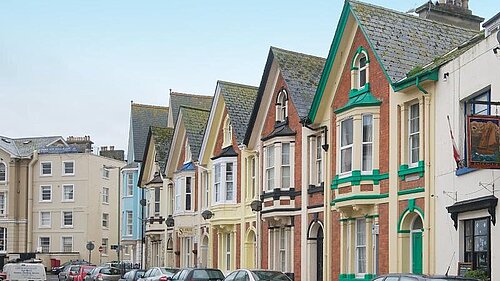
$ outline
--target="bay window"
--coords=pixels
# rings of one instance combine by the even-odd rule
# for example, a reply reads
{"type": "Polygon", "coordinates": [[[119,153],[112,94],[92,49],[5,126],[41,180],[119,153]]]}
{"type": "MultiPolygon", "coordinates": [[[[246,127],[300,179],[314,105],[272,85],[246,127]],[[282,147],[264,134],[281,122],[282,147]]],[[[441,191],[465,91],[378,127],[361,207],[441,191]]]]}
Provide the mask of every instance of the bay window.
{"type": "Polygon", "coordinates": [[[409,125],[408,133],[409,155],[409,166],[414,166],[418,164],[419,160],[419,128],[420,130],[419,123],[419,103],[414,104],[410,105],[408,117],[408,127],[409,125]]]}
{"type": "Polygon", "coordinates": [[[217,159],[214,163],[214,197],[215,199],[213,203],[216,204],[232,203],[236,203],[236,170],[237,172],[236,163],[236,158],[233,157],[229,158],[221,158],[217,159]]]}
{"type": "Polygon", "coordinates": [[[265,180],[266,190],[271,191],[276,188],[288,189],[293,187],[293,178],[294,170],[293,172],[294,162],[294,147],[293,142],[275,142],[277,143],[270,144],[264,147],[265,180]]]}
{"type": "MultiPolygon", "coordinates": [[[[175,180],[175,199],[174,203],[175,207],[175,212],[192,211],[193,209],[193,198],[192,194],[193,190],[193,174],[189,173],[188,175],[184,174],[178,174],[175,180]]],[[[160,203],[158,200],[158,212],[160,212],[160,203]]]]}
{"type": "Polygon", "coordinates": [[[340,140],[341,138],[340,145],[341,143],[340,150],[340,162],[341,160],[340,169],[340,173],[347,173],[352,171],[352,162],[353,156],[352,158],[353,148],[353,118],[351,117],[341,122],[341,135],[340,140]]]}
{"type": "Polygon", "coordinates": [[[283,143],[281,147],[281,187],[284,188],[290,188],[290,144],[288,143],[283,143]]]}

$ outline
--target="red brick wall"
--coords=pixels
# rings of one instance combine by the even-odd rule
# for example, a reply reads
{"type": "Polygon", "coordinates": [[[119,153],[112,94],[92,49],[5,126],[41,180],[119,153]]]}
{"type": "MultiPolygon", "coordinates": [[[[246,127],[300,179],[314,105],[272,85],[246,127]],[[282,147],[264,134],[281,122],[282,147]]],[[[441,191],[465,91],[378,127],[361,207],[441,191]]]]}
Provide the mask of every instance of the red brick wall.
{"type": "Polygon", "coordinates": [[[218,232],[215,228],[212,234],[213,247],[212,252],[212,258],[213,268],[218,268],[218,232]]]}
{"type": "Polygon", "coordinates": [[[387,274],[389,271],[389,230],[391,226],[389,226],[389,203],[385,203],[378,206],[379,214],[379,270],[380,274],[387,274]]]}
{"type": "Polygon", "coordinates": [[[307,235],[306,233],[302,234],[301,231],[302,223],[300,219],[300,215],[294,217],[294,231],[293,235],[294,243],[294,250],[293,248],[294,259],[293,270],[295,279],[293,280],[301,280],[301,262],[303,259],[305,260],[301,255],[301,239],[302,235],[307,235]]]}
{"type": "Polygon", "coordinates": [[[331,222],[327,223],[325,227],[328,227],[331,234],[330,241],[325,241],[325,245],[330,246],[331,248],[331,257],[330,257],[332,280],[337,280],[340,273],[340,263],[341,249],[340,240],[341,234],[340,229],[341,229],[339,220],[340,218],[340,212],[333,212],[331,222]]]}
{"type": "Polygon", "coordinates": [[[236,227],[236,238],[235,236],[236,242],[236,256],[235,258],[236,262],[235,264],[236,268],[241,268],[241,247],[242,243],[241,238],[241,224],[238,224],[234,227],[236,227]]]}
{"type": "MultiPolygon", "coordinates": [[[[399,179],[399,190],[406,190],[415,188],[420,187],[424,187],[425,185],[425,181],[424,177],[421,177],[417,180],[407,181],[399,179]]],[[[418,173],[413,175],[409,175],[406,177],[411,177],[418,176],[418,173]]]]}

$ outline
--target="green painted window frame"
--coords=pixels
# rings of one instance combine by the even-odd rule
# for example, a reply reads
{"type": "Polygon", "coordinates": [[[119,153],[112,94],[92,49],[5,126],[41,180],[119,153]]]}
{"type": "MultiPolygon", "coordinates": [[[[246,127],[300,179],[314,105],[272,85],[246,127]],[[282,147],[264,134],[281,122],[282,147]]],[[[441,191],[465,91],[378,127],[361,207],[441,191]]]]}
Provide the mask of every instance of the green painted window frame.
{"type": "Polygon", "coordinates": [[[398,176],[402,179],[400,180],[405,180],[407,175],[416,174],[418,173],[420,177],[423,177],[425,172],[424,160],[421,160],[417,163],[419,164],[415,167],[409,167],[409,165],[407,164],[401,164],[398,172],[398,176]]]}

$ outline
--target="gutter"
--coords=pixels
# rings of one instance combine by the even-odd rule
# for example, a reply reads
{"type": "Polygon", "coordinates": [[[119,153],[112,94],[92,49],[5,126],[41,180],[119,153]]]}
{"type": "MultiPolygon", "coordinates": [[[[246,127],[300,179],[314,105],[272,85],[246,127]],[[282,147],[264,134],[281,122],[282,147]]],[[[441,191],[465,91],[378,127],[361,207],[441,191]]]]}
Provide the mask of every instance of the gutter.
{"type": "Polygon", "coordinates": [[[33,154],[33,157],[28,166],[28,202],[27,206],[28,210],[27,215],[27,247],[26,252],[30,252],[33,246],[33,230],[32,232],[33,226],[33,168],[34,164],[38,161],[38,152],[35,150],[33,154]]]}
{"type": "Polygon", "coordinates": [[[394,92],[398,92],[414,85],[422,91],[423,93],[428,94],[427,91],[423,90],[423,88],[421,88],[420,83],[426,81],[438,81],[438,77],[439,67],[438,67],[431,69],[399,81],[391,84],[392,88],[393,88],[394,92]]]}
{"type": "Polygon", "coordinates": [[[427,91],[421,86],[419,82],[420,82],[419,79],[421,77],[417,76],[416,79],[416,84],[415,84],[418,89],[424,94],[427,95],[429,94],[428,91],[427,91]]]}

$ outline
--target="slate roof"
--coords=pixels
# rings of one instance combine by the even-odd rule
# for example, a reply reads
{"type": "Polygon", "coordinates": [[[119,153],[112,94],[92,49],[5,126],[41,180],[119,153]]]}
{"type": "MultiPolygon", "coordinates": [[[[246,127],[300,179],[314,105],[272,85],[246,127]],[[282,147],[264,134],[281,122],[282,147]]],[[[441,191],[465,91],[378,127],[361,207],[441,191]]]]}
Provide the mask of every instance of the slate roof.
{"type": "Polygon", "coordinates": [[[180,110],[180,106],[186,106],[194,108],[198,108],[208,110],[211,108],[212,96],[201,95],[181,93],[177,92],[170,92],[170,108],[172,111],[173,123],[175,127],[180,110]]]}
{"type": "Polygon", "coordinates": [[[52,143],[60,139],[65,140],[60,136],[37,137],[19,138],[11,138],[0,136],[0,148],[4,150],[17,157],[24,158],[31,157],[34,151],[43,148],[52,143]]]}
{"type": "Polygon", "coordinates": [[[326,60],[323,58],[273,47],[271,47],[271,52],[278,64],[284,79],[288,87],[290,97],[297,110],[298,114],[301,119],[307,116],[313,100],[324,66],[326,60]]]}
{"type": "Polygon", "coordinates": [[[131,108],[131,116],[132,130],[134,146],[134,161],[138,162],[142,162],[147,139],[149,130],[151,126],[160,127],[167,127],[167,123],[169,107],[148,105],[142,104],[132,103],[131,108]]]}
{"type": "Polygon", "coordinates": [[[199,156],[202,143],[206,126],[208,122],[210,111],[202,109],[189,107],[185,106],[181,106],[180,110],[182,113],[183,119],[182,119],[185,127],[187,136],[191,150],[192,156],[192,161],[197,161],[199,156]]]}
{"type": "Polygon", "coordinates": [[[253,86],[245,85],[222,81],[217,81],[220,88],[220,93],[223,97],[231,122],[236,138],[238,144],[244,143],[243,142],[250,118],[256,99],[258,88],[253,86]]]}
{"type": "Polygon", "coordinates": [[[174,133],[174,129],[172,128],[151,127],[150,132],[151,136],[154,140],[155,144],[156,156],[156,160],[160,167],[160,172],[164,173],[171,145],[173,138],[174,133]]]}
{"type": "Polygon", "coordinates": [[[408,72],[418,66],[423,66],[432,62],[434,58],[442,56],[455,47],[468,40],[478,33],[477,31],[462,28],[443,23],[421,18],[414,15],[404,13],[373,5],[351,0],[349,0],[351,10],[361,26],[367,37],[372,47],[376,52],[379,57],[389,79],[391,83],[399,81],[406,78],[408,72]]]}

